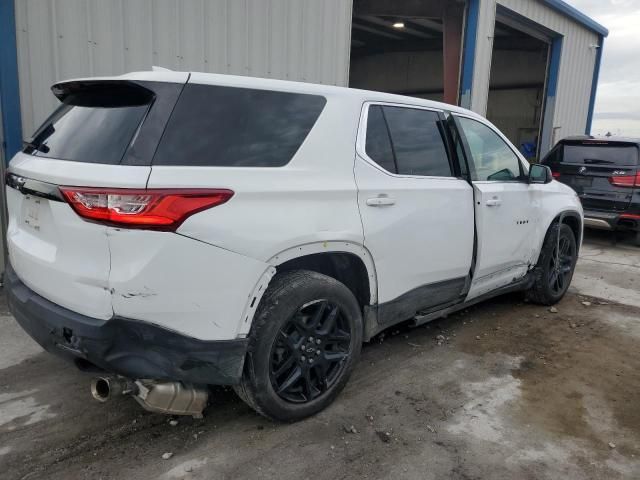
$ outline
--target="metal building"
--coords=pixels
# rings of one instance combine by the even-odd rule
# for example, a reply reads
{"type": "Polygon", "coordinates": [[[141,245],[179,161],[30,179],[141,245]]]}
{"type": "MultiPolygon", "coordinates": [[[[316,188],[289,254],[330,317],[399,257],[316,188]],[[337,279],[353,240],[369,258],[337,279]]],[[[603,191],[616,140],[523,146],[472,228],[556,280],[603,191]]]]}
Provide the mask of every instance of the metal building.
{"type": "Polygon", "coordinates": [[[159,66],[173,69],[268,77],[379,90],[447,101],[472,109],[493,121],[530,159],[540,158],[561,137],[590,132],[603,43],[607,30],[561,0],[0,0],[0,135],[3,166],[58,104],[49,87],[59,80],[77,77],[111,75],[159,66]]]}
{"type": "Polygon", "coordinates": [[[159,65],[167,68],[269,77],[388,91],[454,102],[487,116],[533,159],[548,150],[558,138],[590,131],[603,40],[607,30],[561,0],[66,0],[1,0],[0,5],[0,93],[6,157],[10,157],[58,103],[48,89],[55,81],[74,77],[112,75],[159,65]]]}

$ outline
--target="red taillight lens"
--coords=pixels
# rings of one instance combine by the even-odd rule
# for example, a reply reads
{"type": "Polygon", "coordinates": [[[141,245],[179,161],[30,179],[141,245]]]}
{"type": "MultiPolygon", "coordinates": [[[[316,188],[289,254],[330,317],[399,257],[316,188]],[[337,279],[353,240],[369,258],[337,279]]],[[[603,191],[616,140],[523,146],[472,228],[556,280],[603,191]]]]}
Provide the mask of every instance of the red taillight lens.
{"type": "Polygon", "coordinates": [[[640,187],[640,171],[635,175],[621,175],[609,177],[609,181],[612,185],[622,187],[632,188],[633,187],[640,187]]]}
{"type": "Polygon", "coordinates": [[[552,172],[552,175],[554,179],[560,178],[561,174],[560,172],[552,172]]]}
{"type": "Polygon", "coordinates": [[[115,226],[130,228],[174,231],[191,215],[209,208],[220,205],[228,201],[233,195],[233,191],[224,189],[114,189],[71,187],[60,187],[61,193],[77,214],[86,219],[115,226]]]}

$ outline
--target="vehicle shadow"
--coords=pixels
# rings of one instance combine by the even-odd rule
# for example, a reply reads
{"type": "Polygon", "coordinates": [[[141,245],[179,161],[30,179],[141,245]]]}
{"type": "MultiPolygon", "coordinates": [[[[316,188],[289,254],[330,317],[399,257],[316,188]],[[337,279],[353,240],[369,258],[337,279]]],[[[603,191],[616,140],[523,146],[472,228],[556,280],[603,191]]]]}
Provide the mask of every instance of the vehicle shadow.
{"type": "Polygon", "coordinates": [[[637,248],[640,252],[640,248],[636,247],[634,243],[635,239],[635,233],[626,231],[613,231],[585,228],[584,233],[584,240],[586,243],[606,246],[621,246],[637,248]]]}

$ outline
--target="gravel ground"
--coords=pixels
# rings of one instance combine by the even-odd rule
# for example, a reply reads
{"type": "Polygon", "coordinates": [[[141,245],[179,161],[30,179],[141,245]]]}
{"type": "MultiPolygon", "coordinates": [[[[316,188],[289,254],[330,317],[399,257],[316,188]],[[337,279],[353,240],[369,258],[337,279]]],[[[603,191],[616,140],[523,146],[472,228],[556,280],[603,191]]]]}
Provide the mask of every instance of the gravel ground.
{"type": "Polygon", "coordinates": [[[132,399],[119,399],[103,405],[92,401],[88,391],[89,376],[45,353],[16,326],[0,296],[0,479],[160,479],[233,479],[237,478],[312,479],[368,478],[463,479],[611,479],[640,477],[640,411],[637,406],[640,377],[640,294],[632,281],[640,252],[623,242],[613,247],[604,236],[590,235],[582,253],[605,252],[596,273],[588,260],[580,262],[573,291],[551,312],[549,308],[526,304],[519,295],[504,296],[424,327],[391,329],[363,349],[362,359],[344,392],[329,409],[312,418],[292,425],[274,424],[254,414],[229,390],[217,389],[204,419],[175,418],[145,413],[132,399]],[[584,296],[595,285],[620,283],[620,263],[630,276],[619,300],[614,293],[596,298],[584,296]]]}

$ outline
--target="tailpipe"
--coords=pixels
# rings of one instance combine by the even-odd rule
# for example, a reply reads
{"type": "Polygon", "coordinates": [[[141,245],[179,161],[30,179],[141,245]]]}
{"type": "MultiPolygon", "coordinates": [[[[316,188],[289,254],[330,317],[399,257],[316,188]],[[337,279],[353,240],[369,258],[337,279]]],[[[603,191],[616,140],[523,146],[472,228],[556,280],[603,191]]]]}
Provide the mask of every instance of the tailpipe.
{"type": "Polygon", "coordinates": [[[92,397],[102,403],[106,402],[115,397],[123,395],[132,395],[138,393],[138,388],[135,382],[127,379],[112,377],[97,377],[92,380],[90,387],[92,397]]]}
{"type": "Polygon", "coordinates": [[[131,395],[146,411],[174,415],[188,415],[201,419],[203,411],[207,405],[209,394],[207,388],[201,388],[179,382],[162,382],[151,380],[132,380],[116,377],[99,377],[92,380],[91,385],[91,393],[94,399],[103,403],[115,397],[123,395],[131,395]]]}

